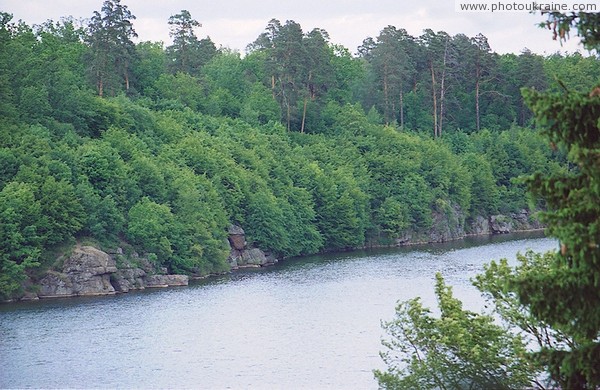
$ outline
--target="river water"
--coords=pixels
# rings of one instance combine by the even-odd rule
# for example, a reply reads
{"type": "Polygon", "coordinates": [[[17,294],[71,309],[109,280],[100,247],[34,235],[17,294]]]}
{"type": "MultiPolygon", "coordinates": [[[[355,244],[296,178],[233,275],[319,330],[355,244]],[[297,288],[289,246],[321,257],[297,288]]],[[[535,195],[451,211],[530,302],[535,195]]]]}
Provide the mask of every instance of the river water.
{"type": "Polygon", "coordinates": [[[530,234],[472,239],[448,244],[331,254],[286,260],[271,268],[242,271],[193,283],[188,287],[153,290],[100,298],[75,298],[0,305],[0,388],[184,388],[207,389],[376,389],[377,385],[371,370],[384,367],[378,354],[382,350],[380,321],[393,319],[396,302],[419,296],[431,307],[436,303],[433,293],[434,274],[440,271],[467,308],[478,311],[484,301],[468,281],[491,259],[515,259],[515,253],[529,249],[543,251],[555,248],[557,241],[530,234]]]}

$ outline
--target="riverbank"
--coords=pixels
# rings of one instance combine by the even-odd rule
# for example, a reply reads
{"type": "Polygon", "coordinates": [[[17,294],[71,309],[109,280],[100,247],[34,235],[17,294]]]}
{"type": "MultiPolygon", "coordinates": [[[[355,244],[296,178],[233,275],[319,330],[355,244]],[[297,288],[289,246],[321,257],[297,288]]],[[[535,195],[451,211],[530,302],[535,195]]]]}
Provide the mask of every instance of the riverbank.
{"type": "MultiPolygon", "coordinates": [[[[87,296],[96,296],[111,295],[149,288],[161,288],[187,286],[190,280],[206,279],[224,274],[214,273],[202,275],[178,275],[168,274],[166,269],[157,268],[152,262],[134,252],[128,254],[121,248],[106,251],[87,245],[77,244],[60,262],[61,268],[48,270],[43,278],[37,284],[31,283],[26,293],[19,299],[7,302],[87,296]]],[[[474,237],[481,237],[530,232],[543,232],[542,226],[525,211],[507,216],[491,216],[486,220],[478,216],[465,230],[464,225],[452,229],[448,223],[449,218],[438,218],[431,230],[428,234],[408,232],[400,238],[386,242],[371,241],[362,247],[348,248],[345,252],[381,248],[408,247],[459,241],[474,237]]],[[[228,230],[228,239],[230,250],[228,261],[230,268],[226,273],[242,269],[268,267],[276,264],[281,260],[269,253],[248,245],[243,228],[231,224],[228,230]]],[[[332,251],[321,251],[327,253],[332,251]]]]}

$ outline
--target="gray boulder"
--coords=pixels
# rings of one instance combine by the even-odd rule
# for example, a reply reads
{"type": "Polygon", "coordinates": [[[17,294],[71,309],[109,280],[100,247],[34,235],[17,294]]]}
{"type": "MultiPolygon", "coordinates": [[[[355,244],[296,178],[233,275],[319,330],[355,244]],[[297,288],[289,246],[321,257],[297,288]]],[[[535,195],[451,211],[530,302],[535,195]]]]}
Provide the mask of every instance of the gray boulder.
{"type": "Polygon", "coordinates": [[[73,283],[70,277],[66,274],[53,271],[48,271],[45,277],[40,282],[40,289],[37,295],[42,298],[63,297],[71,297],[76,295],[73,289],[73,283]]]}
{"type": "Polygon", "coordinates": [[[244,250],[246,246],[245,232],[241,227],[234,225],[230,225],[228,232],[228,239],[231,247],[236,250],[244,250]]]}
{"type": "Polygon", "coordinates": [[[145,281],[146,273],[143,269],[137,268],[127,268],[118,270],[112,277],[111,280],[113,286],[117,292],[121,292],[125,293],[131,290],[143,290],[145,287],[145,281]]]}
{"type": "Polygon", "coordinates": [[[177,286],[187,286],[189,282],[189,277],[186,275],[151,275],[146,277],[146,287],[149,288],[172,287],[177,286]]]}
{"type": "Polygon", "coordinates": [[[512,223],[511,219],[504,215],[496,215],[490,217],[490,229],[493,234],[508,234],[513,230],[512,223]]]}
{"type": "Polygon", "coordinates": [[[263,266],[267,264],[267,259],[263,251],[257,248],[251,248],[253,249],[246,250],[241,253],[241,259],[243,265],[256,266],[263,266]]]}
{"type": "Polygon", "coordinates": [[[106,253],[95,248],[87,246],[82,246],[74,249],[72,253],[65,261],[63,267],[62,272],[57,272],[49,271],[45,277],[40,281],[40,291],[38,296],[42,298],[53,297],[88,296],[103,295],[110,295],[115,293],[115,290],[111,283],[111,275],[117,272],[116,264],[113,258],[106,253]]]}
{"type": "Polygon", "coordinates": [[[490,224],[488,219],[481,216],[477,216],[472,222],[470,226],[470,233],[476,235],[486,235],[490,233],[490,224]]]}

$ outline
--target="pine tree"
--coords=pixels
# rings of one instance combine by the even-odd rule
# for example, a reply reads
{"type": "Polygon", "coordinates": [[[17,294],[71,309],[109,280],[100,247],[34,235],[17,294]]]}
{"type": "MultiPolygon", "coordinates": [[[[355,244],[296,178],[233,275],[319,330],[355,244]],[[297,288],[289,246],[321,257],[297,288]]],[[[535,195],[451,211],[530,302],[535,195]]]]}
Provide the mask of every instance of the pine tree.
{"type": "Polygon", "coordinates": [[[89,67],[92,72],[98,95],[102,97],[107,90],[114,96],[122,84],[127,92],[131,89],[130,67],[135,55],[135,46],[131,39],[137,36],[132,23],[135,18],[126,5],[122,5],[119,0],[106,0],[103,4],[101,12],[95,11],[88,26],[88,32],[87,41],[91,50],[91,57],[89,61],[89,67]]]}

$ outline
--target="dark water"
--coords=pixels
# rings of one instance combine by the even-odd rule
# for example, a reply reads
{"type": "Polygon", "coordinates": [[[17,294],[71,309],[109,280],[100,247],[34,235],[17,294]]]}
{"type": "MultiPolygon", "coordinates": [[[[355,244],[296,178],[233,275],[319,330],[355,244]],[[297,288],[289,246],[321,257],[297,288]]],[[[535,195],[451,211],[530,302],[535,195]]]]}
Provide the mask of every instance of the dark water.
{"type": "Polygon", "coordinates": [[[381,335],[380,320],[392,319],[397,301],[419,296],[430,306],[434,304],[433,285],[435,272],[441,271],[468,309],[478,309],[483,301],[468,281],[489,259],[515,258],[516,252],[528,249],[543,251],[557,247],[555,240],[542,238],[538,234],[467,240],[463,242],[390,250],[364,251],[286,260],[275,267],[241,272],[196,283],[188,287],[140,292],[100,298],[80,298],[0,305],[0,388],[186,388],[219,389],[373,389],[377,387],[371,370],[384,367],[379,357],[381,335]]]}

